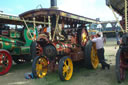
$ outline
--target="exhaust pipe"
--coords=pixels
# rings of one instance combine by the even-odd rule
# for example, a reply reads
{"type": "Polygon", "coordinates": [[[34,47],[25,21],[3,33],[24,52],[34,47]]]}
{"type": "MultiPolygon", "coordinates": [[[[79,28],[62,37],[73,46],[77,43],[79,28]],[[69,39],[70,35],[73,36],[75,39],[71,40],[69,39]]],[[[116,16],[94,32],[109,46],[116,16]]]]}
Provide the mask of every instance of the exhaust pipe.
{"type": "Polygon", "coordinates": [[[57,0],[51,0],[51,8],[54,9],[58,9],[57,6],[57,0]]]}

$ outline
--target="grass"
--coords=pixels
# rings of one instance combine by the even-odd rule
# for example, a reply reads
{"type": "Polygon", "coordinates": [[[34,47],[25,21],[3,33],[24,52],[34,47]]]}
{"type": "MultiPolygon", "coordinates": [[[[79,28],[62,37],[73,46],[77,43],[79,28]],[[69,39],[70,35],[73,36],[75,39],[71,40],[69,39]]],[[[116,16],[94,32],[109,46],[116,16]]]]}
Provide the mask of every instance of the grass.
{"type": "MultiPolygon", "coordinates": [[[[76,64],[74,66],[74,70],[73,75],[71,79],[72,80],[66,81],[61,81],[59,78],[58,71],[49,73],[48,74],[45,78],[39,79],[32,79],[28,80],[24,78],[24,74],[28,72],[31,72],[32,67],[31,69],[32,64],[31,63],[27,64],[19,65],[14,64],[12,67],[12,68],[9,73],[3,76],[0,76],[0,85],[128,85],[128,77],[126,79],[123,83],[119,84],[117,82],[115,72],[115,58],[118,47],[114,39],[108,39],[106,44],[105,45],[105,57],[107,60],[107,62],[111,64],[110,70],[101,70],[101,66],[100,64],[96,70],[90,70],[85,68],[84,66],[76,64]]],[[[128,75],[128,73],[126,74],[128,75]]]]}

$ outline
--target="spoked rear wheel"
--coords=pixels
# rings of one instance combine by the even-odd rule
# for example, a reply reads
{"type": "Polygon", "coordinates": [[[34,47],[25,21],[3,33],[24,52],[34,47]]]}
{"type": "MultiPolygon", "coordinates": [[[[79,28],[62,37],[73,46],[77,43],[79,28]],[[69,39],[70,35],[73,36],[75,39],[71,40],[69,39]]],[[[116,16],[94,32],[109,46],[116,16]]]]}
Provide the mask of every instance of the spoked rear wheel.
{"type": "Polygon", "coordinates": [[[125,78],[125,69],[121,67],[121,62],[122,64],[121,57],[122,57],[121,54],[121,50],[120,48],[117,52],[116,57],[116,75],[118,83],[121,83],[125,78]]]}
{"type": "Polygon", "coordinates": [[[42,78],[46,76],[48,69],[48,60],[43,56],[44,57],[38,56],[34,58],[32,65],[32,73],[33,73],[35,78],[42,78]]]}
{"type": "Polygon", "coordinates": [[[72,76],[73,72],[73,65],[72,61],[70,57],[67,56],[62,58],[61,59],[59,63],[59,74],[60,78],[62,81],[66,80],[70,80],[72,76]]]}
{"type": "Polygon", "coordinates": [[[0,50],[0,75],[3,75],[7,73],[10,69],[12,65],[12,60],[11,56],[8,51],[4,50],[0,50]]]}

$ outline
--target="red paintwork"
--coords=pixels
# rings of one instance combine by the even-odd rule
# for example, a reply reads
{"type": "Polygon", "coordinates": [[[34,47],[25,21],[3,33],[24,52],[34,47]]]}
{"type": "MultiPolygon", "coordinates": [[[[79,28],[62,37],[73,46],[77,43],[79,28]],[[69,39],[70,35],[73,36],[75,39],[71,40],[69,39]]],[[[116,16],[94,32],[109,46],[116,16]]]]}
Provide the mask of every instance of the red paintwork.
{"type": "Polygon", "coordinates": [[[128,60],[128,53],[124,52],[123,52],[120,57],[121,57],[121,66],[120,67],[125,69],[128,68],[128,65],[126,60],[128,60]]]}
{"type": "Polygon", "coordinates": [[[120,58],[120,76],[121,80],[124,80],[126,75],[125,72],[126,69],[128,69],[128,65],[126,60],[128,59],[127,54],[128,53],[122,52],[120,58]]]}
{"type": "Polygon", "coordinates": [[[121,80],[124,80],[125,78],[125,69],[120,67],[120,76],[121,80]]]}
{"type": "Polygon", "coordinates": [[[8,30],[2,30],[2,35],[8,35],[9,34],[8,30]]]}
{"type": "Polygon", "coordinates": [[[3,75],[7,73],[10,69],[12,65],[12,59],[10,54],[8,54],[10,53],[5,50],[0,50],[0,60],[0,64],[3,68],[1,72],[0,70],[0,75],[3,75]],[[7,66],[5,66],[5,65],[1,63],[1,61],[3,62],[4,61],[8,61],[8,63],[6,62],[7,66]],[[3,54],[4,56],[4,60],[2,61],[2,60],[3,54]]]}
{"type": "MultiPolygon", "coordinates": [[[[58,52],[62,51],[66,54],[69,54],[71,51],[70,47],[71,49],[72,45],[65,42],[56,42],[52,43],[55,47],[57,51],[58,52]]],[[[62,53],[62,55],[63,55],[63,54],[62,53]]]]}
{"type": "Polygon", "coordinates": [[[39,35],[38,39],[36,40],[39,41],[42,39],[44,39],[48,42],[47,43],[49,42],[48,37],[48,36],[44,34],[45,35],[39,35]]]}
{"type": "MultiPolygon", "coordinates": [[[[78,47],[75,45],[69,43],[67,43],[66,42],[64,43],[64,42],[56,42],[56,43],[52,43],[56,48],[58,54],[60,52],[60,53],[63,53],[61,55],[63,55],[66,54],[67,56],[70,56],[72,58],[72,61],[78,61],[84,58],[83,56],[84,56],[82,49],[80,47],[78,47]],[[61,44],[61,45],[60,44],[61,44]],[[61,51],[61,52],[60,51],[61,51]]],[[[59,54],[60,55],[60,54],[59,54]]]]}
{"type": "Polygon", "coordinates": [[[43,48],[40,46],[41,45],[37,43],[36,50],[36,55],[38,56],[42,56],[43,52],[43,48]]]}
{"type": "MultiPolygon", "coordinates": [[[[38,38],[37,41],[40,41],[40,45],[42,42],[43,44],[43,42],[39,40],[41,39],[45,39],[47,42],[44,47],[47,45],[52,45],[56,48],[57,54],[55,58],[55,60],[54,58],[51,62],[50,60],[48,67],[49,71],[53,71],[58,69],[58,64],[55,63],[60,61],[58,60],[60,60],[62,56],[70,56],[73,62],[74,61],[79,61],[83,59],[84,59],[84,53],[81,47],[82,46],[83,48],[86,44],[88,40],[88,32],[86,30],[82,30],[81,36],[83,32],[84,33],[85,33],[87,37],[86,36],[87,40],[87,41],[83,43],[78,44],[77,37],[77,32],[73,32],[69,29],[65,29],[68,30],[68,34],[67,37],[69,37],[64,40],[57,40],[55,37],[54,41],[50,40],[44,36],[43,35],[38,38]]],[[[81,39],[82,41],[82,38],[81,39]]]]}
{"type": "Polygon", "coordinates": [[[59,56],[58,55],[62,55],[63,57],[63,55],[70,56],[73,62],[74,61],[79,61],[83,59],[84,58],[84,54],[81,48],[76,46],[77,45],[72,46],[74,45],[66,42],[55,42],[51,44],[56,48],[57,51],[57,56],[56,56],[55,60],[53,60],[49,63],[48,68],[48,70],[53,72],[54,71],[58,69],[58,64],[55,63],[57,60],[58,62],[61,57],[59,56]]]}

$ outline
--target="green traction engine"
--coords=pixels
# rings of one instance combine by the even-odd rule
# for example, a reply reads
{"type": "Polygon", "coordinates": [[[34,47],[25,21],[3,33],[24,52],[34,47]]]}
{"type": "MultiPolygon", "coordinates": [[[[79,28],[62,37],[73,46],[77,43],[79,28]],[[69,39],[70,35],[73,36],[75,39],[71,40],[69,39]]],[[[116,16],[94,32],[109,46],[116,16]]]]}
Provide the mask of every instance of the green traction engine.
{"type": "MultiPolygon", "coordinates": [[[[3,75],[7,73],[10,69],[12,65],[12,61],[13,61],[18,64],[27,63],[25,62],[30,62],[32,58],[31,55],[30,48],[33,46],[31,45],[34,40],[36,40],[36,39],[38,35],[37,28],[35,27],[34,29],[33,24],[26,22],[27,24],[24,25],[23,21],[20,18],[16,20],[12,18],[8,20],[4,17],[4,19],[1,15],[0,19],[3,19],[4,24],[2,23],[0,23],[0,75],[3,75]],[[14,27],[12,28],[10,24],[14,24],[15,25],[15,29],[14,27]]],[[[25,20],[24,21],[25,23],[25,20]]]]}

